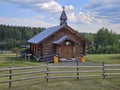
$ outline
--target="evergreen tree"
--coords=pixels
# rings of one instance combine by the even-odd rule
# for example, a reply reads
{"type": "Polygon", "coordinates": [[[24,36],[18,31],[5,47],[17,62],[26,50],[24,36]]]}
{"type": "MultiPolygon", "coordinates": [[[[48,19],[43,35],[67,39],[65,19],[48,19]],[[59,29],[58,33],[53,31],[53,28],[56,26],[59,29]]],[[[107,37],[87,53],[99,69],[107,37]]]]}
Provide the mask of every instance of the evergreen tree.
{"type": "Polygon", "coordinates": [[[0,47],[2,47],[2,49],[11,49],[15,47],[19,47],[23,44],[26,44],[28,39],[29,39],[35,35],[43,30],[45,28],[39,28],[41,27],[37,28],[33,27],[35,28],[27,27],[14,26],[4,25],[0,25],[0,47]]]}

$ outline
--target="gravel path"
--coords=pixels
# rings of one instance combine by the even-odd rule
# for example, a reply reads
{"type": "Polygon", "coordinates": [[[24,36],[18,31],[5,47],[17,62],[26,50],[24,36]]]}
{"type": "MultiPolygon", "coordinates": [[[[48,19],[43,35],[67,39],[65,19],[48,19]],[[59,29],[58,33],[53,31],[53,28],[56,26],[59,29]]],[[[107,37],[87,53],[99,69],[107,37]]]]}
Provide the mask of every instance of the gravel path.
{"type": "MultiPolygon", "coordinates": [[[[60,65],[65,66],[76,66],[77,64],[77,62],[75,61],[63,61],[61,62],[57,63],[59,64],[53,64],[55,65],[59,65],[62,66],[60,65]]],[[[83,63],[79,61],[78,60],[78,65],[81,66],[101,66],[102,64],[103,63],[99,63],[87,62],[83,63]]]]}

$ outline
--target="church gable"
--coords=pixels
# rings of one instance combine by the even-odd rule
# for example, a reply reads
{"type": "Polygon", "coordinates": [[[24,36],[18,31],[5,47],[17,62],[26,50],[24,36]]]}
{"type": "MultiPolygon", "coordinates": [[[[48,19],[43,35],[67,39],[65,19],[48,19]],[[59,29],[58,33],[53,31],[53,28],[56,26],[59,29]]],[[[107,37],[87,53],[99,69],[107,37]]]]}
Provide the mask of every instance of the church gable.
{"type": "Polygon", "coordinates": [[[67,25],[63,25],[65,26],[63,27],[59,30],[54,33],[45,39],[43,43],[46,44],[55,44],[52,42],[55,42],[61,39],[66,37],[67,35],[67,39],[70,39],[74,41],[75,42],[86,42],[86,39],[77,32],[75,31],[67,25]]]}

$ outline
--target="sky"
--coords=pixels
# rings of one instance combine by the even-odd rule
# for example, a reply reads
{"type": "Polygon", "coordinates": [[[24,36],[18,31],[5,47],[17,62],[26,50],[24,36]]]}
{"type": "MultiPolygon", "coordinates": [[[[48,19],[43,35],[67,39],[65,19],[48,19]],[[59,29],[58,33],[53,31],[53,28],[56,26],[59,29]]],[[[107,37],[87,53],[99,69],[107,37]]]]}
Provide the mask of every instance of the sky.
{"type": "Polygon", "coordinates": [[[15,26],[21,26],[40,27],[46,27],[46,28],[58,25],[60,24],[60,20],[59,20],[62,10],[63,10],[62,7],[65,6],[65,11],[68,18],[67,22],[69,26],[71,26],[73,29],[79,31],[77,32],[82,32],[95,33],[101,28],[103,27],[113,31],[114,32],[120,34],[120,0],[0,0],[0,24],[3,24],[15,26]]]}

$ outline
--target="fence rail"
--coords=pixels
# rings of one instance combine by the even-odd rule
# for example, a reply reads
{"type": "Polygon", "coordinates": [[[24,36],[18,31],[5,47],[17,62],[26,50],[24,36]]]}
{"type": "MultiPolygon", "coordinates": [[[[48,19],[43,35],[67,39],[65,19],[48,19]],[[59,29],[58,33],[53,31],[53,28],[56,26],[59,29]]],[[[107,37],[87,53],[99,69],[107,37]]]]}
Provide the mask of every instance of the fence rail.
{"type": "Polygon", "coordinates": [[[104,61],[103,64],[100,66],[79,66],[78,61],[77,64],[73,66],[63,66],[57,65],[51,64],[53,65],[49,64],[40,66],[36,66],[20,67],[11,67],[3,69],[0,69],[0,83],[9,83],[9,88],[11,88],[12,84],[12,82],[28,80],[40,78],[43,78],[48,82],[49,79],[66,78],[76,78],[78,80],[79,78],[83,78],[84,76],[84,78],[89,77],[87,78],[91,77],[96,78],[96,77],[105,78],[108,76],[120,76],[120,64],[104,64],[104,61]],[[16,79],[12,77],[19,76],[21,76],[22,74],[22,78],[16,78],[16,79]],[[6,79],[4,80],[2,79],[1,81],[1,78],[7,78],[7,81],[6,79]],[[29,75],[26,77],[24,77],[24,75],[29,75]],[[30,74],[32,75],[34,76],[30,76],[30,74]],[[23,71],[26,70],[28,71],[23,71]],[[36,74],[35,76],[33,75],[36,74]],[[15,72],[16,71],[18,72],[15,72]]]}

